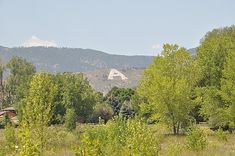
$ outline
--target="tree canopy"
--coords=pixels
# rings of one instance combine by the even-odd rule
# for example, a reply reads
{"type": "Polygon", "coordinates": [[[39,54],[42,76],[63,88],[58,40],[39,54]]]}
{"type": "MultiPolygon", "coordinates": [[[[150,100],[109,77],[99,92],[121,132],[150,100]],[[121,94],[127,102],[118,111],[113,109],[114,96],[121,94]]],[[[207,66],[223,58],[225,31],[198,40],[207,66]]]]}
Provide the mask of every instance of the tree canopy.
{"type": "Polygon", "coordinates": [[[133,89],[129,88],[123,88],[113,87],[109,92],[104,98],[104,102],[105,101],[113,108],[115,115],[119,115],[121,108],[123,108],[123,109],[122,113],[123,112],[125,108],[126,110],[127,111],[132,108],[131,107],[130,104],[132,103],[127,104],[128,101],[130,101],[132,96],[134,95],[135,91],[133,89]],[[125,103],[125,106],[122,105],[125,103]]]}
{"type": "Polygon", "coordinates": [[[222,72],[224,68],[224,65],[226,58],[231,51],[234,51],[235,43],[235,26],[230,26],[232,27],[227,27],[218,29],[214,29],[213,31],[207,33],[201,41],[200,45],[197,49],[196,59],[198,63],[200,69],[201,69],[203,77],[201,78],[200,85],[203,86],[215,86],[219,87],[220,85],[220,80],[222,76],[222,72]]]}
{"type": "Polygon", "coordinates": [[[196,66],[193,59],[190,55],[185,48],[180,48],[176,45],[164,44],[162,54],[154,59],[152,64],[146,69],[142,77],[136,92],[141,96],[147,98],[148,103],[143,103],[144,106],[140,106],[140,108],[144,108],[143,111],[148,110],[145,105],[153,109],[154,113],[153,115],[160,121],[166,122],[167,124],[171,125],[174,133],[179,133],[179,128],[183,126],[189,119],[189,114],[194,106],[191,99],[192,92],[193,88],[197,81],[197,72],[196,66]]]}

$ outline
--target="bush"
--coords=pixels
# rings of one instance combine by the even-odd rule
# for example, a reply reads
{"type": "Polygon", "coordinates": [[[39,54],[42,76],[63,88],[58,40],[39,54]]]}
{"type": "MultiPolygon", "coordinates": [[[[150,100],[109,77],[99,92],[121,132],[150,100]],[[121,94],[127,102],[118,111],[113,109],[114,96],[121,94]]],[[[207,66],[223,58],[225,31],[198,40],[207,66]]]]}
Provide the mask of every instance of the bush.
{"type": "Polygon", "coordinates": [[[17,152],[19,156],[34,155],[40,155],[40,148],[41,142],[39,140],[39,131],[38,131],[35,129],[29,129],[28,125],[25,123],[21,123],[18,130],[17,137],[19,141],[18,147],[19,145],[19,147],[17,152]]]}
{"type": "Polygon", "coordinates": [[[187,139],[187,144],[188,148],[194,150],[199,151],[204,149],[207,145],[208,144],[207,137],[203,130],[196,126],[196,125],[192,125],[194,126],[189,127],[187,134],[186,141],[187,139]]]}
{"type": "Polygon", "coordinates": [[[15,129],[11,124],[7,124],[5,127],[4,134],[6,142],[6,148],[9,154],[10,153],[11,153],[15,151],[16,149],[16,140],[15,129]]]}
{"type": "Polygon", "coordinates": [[[69,109],[66,111],[65,122],[65,126],[67,129],[67,130],[71,131],[75,129],[76,127],[76,114],[74,109],[69,109]]]}
{"type": "Polygon", "coordinates": [[[145,124],[140,121],[134,120],[127,120],[119,118],[115,118],[114,120],[110,121],[105,125],[99,125],[93,128],[88,129],[82,134],[81,138],[81,142],[79,147],[77,150],[77,155],[111,155],[115,156],[132,155],[158,155],[159,147],[159,139],[145,124]]]}
{"type": "Polygon", "coordinates": [[[11,121],[7,113],[5,113],[2,120],[2,125],[5,126],[12,123],[11,122],[11,121]]]}
{"type": "Polygon", "coordinates": [[[227,142],[228,141],[226,135],[222,129],[220,127],[216,132],[216,136],[218,137],[219,141],[226,141],[227,142]]]}
{"type": "Polygon", "coordinates": [[[96,106],[92,116],[92,122],[98,123],[99,122],[99,118],[102,118],[100,119],[104,120],[105,123],[113,117],[114,113],[112,107],[106,104],[100,104],[96,105],[96,106]]]}
{"type": "Polygon", "coordinates": [[[8,115],[6,114],[8,113],[5,113],[1,122],[0,123],[0,128],[5,128],[4,131],[4,138],[2,143],[1,140],[1,135],[0,138],[0,156],[2,155],[13,154],[11,153],[15,152],[16,148],[16,142],[15,129],[8,115]]]}
{"type": "Polygon", "coordinates": [[[134,116],[134,111],[132,107],[130,102],[129,101],[125,101],[122,105],[120,109],[119,115],[127,119],[134,116]]]}

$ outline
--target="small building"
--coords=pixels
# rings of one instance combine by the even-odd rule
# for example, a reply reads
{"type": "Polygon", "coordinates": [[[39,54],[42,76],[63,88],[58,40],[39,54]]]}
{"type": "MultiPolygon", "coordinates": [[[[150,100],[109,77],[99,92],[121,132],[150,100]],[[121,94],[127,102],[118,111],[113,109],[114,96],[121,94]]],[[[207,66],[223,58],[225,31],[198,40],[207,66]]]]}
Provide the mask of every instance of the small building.
{"type": "Polygon", "coordinates": [[[2,115],[3,116],[6,112],[9,117],[10,118],[14,117],[18,114],[16,114],[16,109],[15,111],[14,107],[9,107],[5,108],[1,110],[0,111],[0,119],[2,115]]]}
{"type": "Polygon", "coordinates": [[[17,124],[18,123],[16,109],[15,111],[14,107],[9,107],[5,108],[1,110],[0,111],[0,120],[1,122],[5,114],[7,114],[9,118],[10,118],[13,123],[17,124]]]}

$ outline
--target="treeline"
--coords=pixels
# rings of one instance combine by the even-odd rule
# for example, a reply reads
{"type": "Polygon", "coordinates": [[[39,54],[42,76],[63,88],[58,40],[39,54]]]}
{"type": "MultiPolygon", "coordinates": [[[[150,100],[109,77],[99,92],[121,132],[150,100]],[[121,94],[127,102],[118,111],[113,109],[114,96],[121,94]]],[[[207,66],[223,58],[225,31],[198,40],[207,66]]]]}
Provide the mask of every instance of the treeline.
{"type": "Polygon", "coordinates": [[[61,73],[53,74],[45,72],[36,72],[35,67],[24,59],[15,56],[8,62],[1,72],[5,73],[5,79],[2,79],[2,84],[3,88],[2,93],[3,97],[1,106],[4,107],[14,106],[17,111],[17,115],[19,122],[17,129],[14,128],[14,125],[9,118],[6,113],[1,123],[5,128],[6,149],[1,151],[0,147],[0,153],[3,151],[11,153],[15,152],[19,155],[44,155],[45,150],[52,146],[50,145],[52,133],[48,131],[48,127],[54,127],[51,125],[62,125],[70,132],[74,132],[78,122],[83,123],[105,123],[113,117],[116,116],[122,116],[122,118],[128,118],[134,116],[134,113],[130,103],[131,97],[134,93],[134,89],[119,88],[115,87],[105,96],[101,93],[94,91],[87,80],[81,73],[61,73]]]}
{"type": "Polygon", "coordinates": [[[1,67],[1,108],[13,106],[17,109],[18,118],[20,123],[23,120],[32,120],[30,122],[35,121],[38,113],[39,115],[48,114],[49,116],[47,123],[48,125],[55,124],[64,124],[71,130],[76,127],[76,122],[86,123],[89,122],[96,123],[104,121],[105,123],[115,115],[122,115],[128,117],[133,114],[133,110],[130,106],[130,101],[131,97],[134,93],[134,89],[119,88],[115,87],[105,96],[101,93],[94,91],[90,85],[87,79],[83,77],[82,73],[62,73],[52,74],[44,72],[40,72],[36,73],[36,70],[33,64],[20,57],[14,56],[5,66],[2,62],[1,67]]]}

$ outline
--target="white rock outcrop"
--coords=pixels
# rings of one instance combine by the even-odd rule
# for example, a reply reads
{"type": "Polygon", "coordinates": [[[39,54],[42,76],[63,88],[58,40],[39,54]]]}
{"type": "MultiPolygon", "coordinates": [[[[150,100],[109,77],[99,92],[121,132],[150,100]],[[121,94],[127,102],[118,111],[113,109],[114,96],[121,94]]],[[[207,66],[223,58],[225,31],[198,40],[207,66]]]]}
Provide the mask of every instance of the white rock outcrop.
{"type": "Polygon", "coordinates": [[[111,69],[108,77],[108,80],[113,80],[115,76],[116,77],[121,77],[122,80],[127,80],[128,78],[126,76],[116,69],[111,69]]]}

